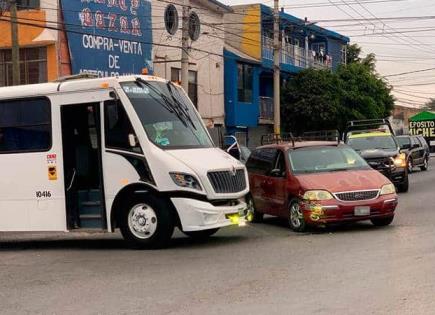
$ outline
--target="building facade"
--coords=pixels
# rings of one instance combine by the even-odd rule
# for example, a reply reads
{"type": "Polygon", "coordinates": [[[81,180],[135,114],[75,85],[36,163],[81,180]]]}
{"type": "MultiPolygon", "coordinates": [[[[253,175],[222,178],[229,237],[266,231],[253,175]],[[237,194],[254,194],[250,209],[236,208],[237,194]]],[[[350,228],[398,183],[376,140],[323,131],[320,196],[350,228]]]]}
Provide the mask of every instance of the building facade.
{"type": "MultiPolygon", "coordinates": [[[[82,73],[100,76],[112,76],[128,74],[140,74],[145,67],[149,73],[177,82],[181,81],[181,34],[183,7],[183,0],[166,1],[150,0],[89,0],[83,1],[61,0],[18,0],[19,41],[21,58],[21,84],[41,83],[58,79],[60,77],[82,73]]],[[[189,24],[189,88],[187,92],[216,139],[222,133],[225,118],[224,101],[224,61],[223,56],[225,37],[223,26],[224,14],[231,12],[230,8],[215,0],[191,0],[188,8],[189,24]]],[[[11,36],[0,36],[0,86],[12,85],[11,36]]],[[[7,11],[0,23],[1,34],[10,34],[11,23],[7,11]]]]}
{"type": "MultiPolygon", "coordinates": [[[[225,93],[226,127],[228,132],[237,136],[239,142],[250,147],[254,147],[260,144],[261,135],[273,132],[274,115],[273,102],[273,12],[271,8],[262,4],[232,6],[233,12],[225,15],[226,30],[225,39],[225,93]]],[[[345,62],[345,47],[350,38],[314,25],[281,11],[280,15],[281,61],[281,80],[283,84],[298,72],[306,68],[329,69],[333,70],[340,64],[345,62]]]]}
{"type": "MultiPolygon", "coordinates": [[[[17,11],[20,54],[20,78],[21,84],[28,84],[46,82],[57,78],[60,70],[58,57],[59,41],[59,35],[57,31],[46,27],[49,21],[53,21],[55,26],[58,18],[58,14],[57,7],[53,7],[53,1],[47,0],[19,0],[17,3],[18,13],[17,11]],[[41,8],[54,8],[49,10],[41,8]]],[[[12,85],[12,58],[11,51],[12,43],[10,34],[11,34],[10,14],[6,10],[0,23],[0,56],[0,86],[12,85]]]]}
{"type": "Polygon", "coordinates": [[[394,130],[397,135],[409,134],[409,122],[411,118],[421,112],[421,108],[407,107],[403,106],[395,105],[390,120],[392,122],[392,126],[394,130]]]}
{"type": "MultiPolygon", "coordinates": [[[[224,15],[231,12],[230,8],[215,0],[191,0],[188,10],[189,22],[189,38],[188,42],[189,68],[189,83],[188,94],[200,113],[216,142],[220,141],[218,136],[223,133],[223,127],[225,118],[224,101],[224,61],[223,57],[225,34],[223,27],[224,15]]],[[[152,5],[154,47],[153,45],[154,74],[175,82],[181,82],[181,51],[183,0],[170,1],[171,3],[153,0],[152,5]]]]}

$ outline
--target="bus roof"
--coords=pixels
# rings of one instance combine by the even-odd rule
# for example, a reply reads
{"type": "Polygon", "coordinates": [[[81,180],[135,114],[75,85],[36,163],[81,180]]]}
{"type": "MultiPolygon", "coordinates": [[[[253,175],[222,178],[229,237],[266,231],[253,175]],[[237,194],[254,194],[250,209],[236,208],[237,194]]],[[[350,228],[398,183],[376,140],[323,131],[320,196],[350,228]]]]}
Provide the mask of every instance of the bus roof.
{"type": "Polygon", "coordinates": [[[145,75],[131,75],[129,76],[125,76],[101,78],[69,78],[67,77],[63,80],[46,83],[38,84],[23,85],[4,87],[0,87],[0,100],[4,99],[32,97],[43,96],[65,92],[69,92],[115,88],[119,87],[119,83],[122,82],[134,81],[139,77],[147,81],[155,81],[166,82],[168,81],[160,77],[145,75]]]}

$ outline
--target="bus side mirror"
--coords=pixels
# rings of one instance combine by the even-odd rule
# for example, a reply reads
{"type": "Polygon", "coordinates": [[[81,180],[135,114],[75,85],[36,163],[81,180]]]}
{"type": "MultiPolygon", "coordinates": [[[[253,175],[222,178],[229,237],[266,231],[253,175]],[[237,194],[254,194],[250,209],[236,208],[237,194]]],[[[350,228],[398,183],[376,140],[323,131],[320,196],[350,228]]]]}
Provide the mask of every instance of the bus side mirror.
{"type": "Polygon", "coordinates": [[[138,142],[136,136],[133,134],[129,134],[128,137],[129,144],[132,148],[136,147],[138,142]]]}

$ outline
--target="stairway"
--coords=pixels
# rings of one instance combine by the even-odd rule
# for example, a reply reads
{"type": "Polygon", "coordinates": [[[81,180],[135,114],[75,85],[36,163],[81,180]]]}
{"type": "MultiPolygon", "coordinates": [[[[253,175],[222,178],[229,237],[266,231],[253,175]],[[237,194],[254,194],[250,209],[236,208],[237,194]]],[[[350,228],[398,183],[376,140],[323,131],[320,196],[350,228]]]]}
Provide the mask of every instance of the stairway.
{"type": "Polygon", "coordinates": [[[101,194],[99,190],[81,190],[78,192],[79,198],[79,209],[80,223],[80,227],[86,229],[99,229],[103,228],[102,207],[101,198],[101,194]]]}

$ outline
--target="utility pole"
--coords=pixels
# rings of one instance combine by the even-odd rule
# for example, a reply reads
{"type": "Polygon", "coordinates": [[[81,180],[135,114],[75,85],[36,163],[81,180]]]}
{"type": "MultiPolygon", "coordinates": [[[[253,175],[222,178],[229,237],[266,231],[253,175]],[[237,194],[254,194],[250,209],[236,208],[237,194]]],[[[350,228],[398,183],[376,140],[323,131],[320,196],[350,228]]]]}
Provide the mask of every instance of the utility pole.
{"type": "Polygon", "coordinates": [[[308,20],[306,16],[305,18],[305,23],[304,21],[305,31],[304,29],[305,33],[305,68],[309,68],[310,64],[309,63],[309,42],[308,25],[308,20]]]}
{"type": "Polygon", "coordinates": [[[11,50],[12,56],[12,80],[13,85],[19,85],[21,81],[20,80],[20,72],[19,49],[19,40],[17,14],[17,7],[16,0],[9,0],[10,13],[11,27],[11,40],[12,52],[11,50]]]}
{"type": "Polygon", "coordinates": [[[189,0],[183,0],[182,21],[182,45],[181,68],[181,84],[186,93],[188,92],[189,68],[189,57],[188,53],[189,43],[189,14],[190,10],[189,5],[189,0]]]}
{"type": "Polygon", "coordinates": [[[281,134],[280,109],[280,68],[281,46],[279,37],[280,33],[279,0],[274,0],[274,29],[273,27],[274,33],[274,134],[281,134]]]}
{"type": "Polygon", "coordinates": [[[11,45],[12,73],[12,80],[13,85],[20,85],[20,73],[19,50],[19,41],[17,13],[17,7],[16,0],[8,0],[9,2],[10,17],[11,27],[11,45]]]}

